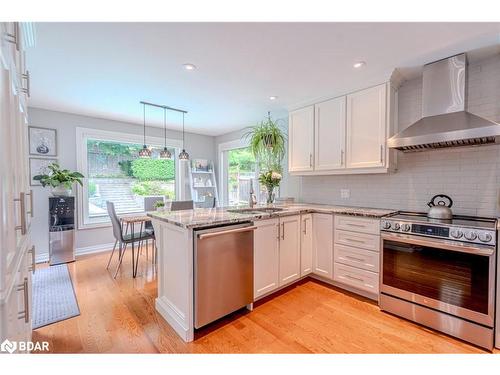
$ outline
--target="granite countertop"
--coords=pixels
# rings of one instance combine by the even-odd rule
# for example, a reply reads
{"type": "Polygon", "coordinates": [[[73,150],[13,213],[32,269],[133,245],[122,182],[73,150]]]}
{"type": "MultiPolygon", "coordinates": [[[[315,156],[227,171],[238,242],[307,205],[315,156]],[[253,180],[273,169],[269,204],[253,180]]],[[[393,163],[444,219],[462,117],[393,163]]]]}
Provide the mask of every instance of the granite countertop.
{"type": "MultiPolygon", "coordinates": [[[[222,208],[213,208],[209,209],[203,208],[179,211],[149,212],[146,214],[156,220],[167,222],[185,228],[200,228],[215,225],[222,225],[242,222],[259,220],[277,217],[294,215],[302,213],[323,213],[340,214],[378,218],[396,212],[396,210],[390,210],[374,208],[353,207],[316,204],[295,203],[293,204],[275,206],[284,210],[271,213],[265,212],[232,212],[227,210],[235,209],[230,207],[222,208]]],[[[265,208],[267,206],[257,206],[253,209],[265,208]]]]}

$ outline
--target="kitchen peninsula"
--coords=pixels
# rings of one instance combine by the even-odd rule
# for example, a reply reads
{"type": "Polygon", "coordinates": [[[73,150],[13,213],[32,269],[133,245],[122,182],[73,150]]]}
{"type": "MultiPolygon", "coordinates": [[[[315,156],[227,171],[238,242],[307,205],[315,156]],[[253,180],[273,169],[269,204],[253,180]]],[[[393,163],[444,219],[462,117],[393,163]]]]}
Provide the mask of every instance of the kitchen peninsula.
{"type": "Polygon", "coordinates": [[[170,212],[150,212],[157,240],[158,254],[158,296],[156,300],[156,309],[175,330],[185,342],[194,340],[194,330],[228,313],[246,305],[250,308],[253,302],[301,279],[310,275],[373,299],[378,299],[378,261],[349,266],[334,262],[333,245],[334,241],[339,243],[348,254],[352,244],[366,248],[368,253],[378,259],[380,217],[395,212],[390,210],[310,204],[295,204],[281,207],[229,208],[200,209],[170,212]],[[203,293],[213,293],[210,299],[203,293]],[[334,222],[339,232],[334,233],[334,222]],[[203,288],[209,284],[211,288],[203,288]]]}

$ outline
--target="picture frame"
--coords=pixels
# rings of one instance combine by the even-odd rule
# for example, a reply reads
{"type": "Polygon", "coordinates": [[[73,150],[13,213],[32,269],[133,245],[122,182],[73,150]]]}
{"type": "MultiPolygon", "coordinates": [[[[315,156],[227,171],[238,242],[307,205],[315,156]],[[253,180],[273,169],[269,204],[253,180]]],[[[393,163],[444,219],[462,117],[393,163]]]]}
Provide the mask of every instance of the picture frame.
{"type": "Polygon", "coordinates": [[[58,156],[57,153],[57,130],[55,129],[38,127],[32,126],[28,126],[29,150],[29,155],[38,156],[54,157],[58,156]]]}
{"type": "Polygon", "coordinates": [[[192,167],[194,171],[201,172],[209,172],[209,161],[205,159],[193,159],[192,162],[192,167]]]}
{"type": "Polygon", "coordinates": [[[58,163],[58,159],[54,158],[29,158],[30,183],[30,186],[41,186],[40,182],[33,179],[34,176],[41,174],[47,173],[47,166],[53,163],[58,163]]]}

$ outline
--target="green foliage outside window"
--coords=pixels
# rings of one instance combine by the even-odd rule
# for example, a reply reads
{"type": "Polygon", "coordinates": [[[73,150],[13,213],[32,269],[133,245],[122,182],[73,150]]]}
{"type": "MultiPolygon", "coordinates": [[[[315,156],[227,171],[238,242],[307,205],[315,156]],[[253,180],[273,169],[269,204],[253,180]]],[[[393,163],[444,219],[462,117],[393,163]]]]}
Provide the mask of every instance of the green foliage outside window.
{"type": "Polygon", "coordinates": [[[142,181],[152,181],[150,180],[166,181],[175,179],[175,166],[173,160],[163,159],[136,159],[131,162],[132,176],[142,181]]]}

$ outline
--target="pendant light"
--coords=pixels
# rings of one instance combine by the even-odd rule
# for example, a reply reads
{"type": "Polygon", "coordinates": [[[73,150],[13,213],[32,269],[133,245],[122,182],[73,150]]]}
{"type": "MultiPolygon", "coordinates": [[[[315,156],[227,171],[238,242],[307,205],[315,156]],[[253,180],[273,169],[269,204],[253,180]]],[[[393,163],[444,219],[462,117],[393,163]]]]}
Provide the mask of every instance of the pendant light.
{"type": "Polygon", "coordinates": [[[143,138],[144,144],[143,142],[143,147],[139,152],[139,157],[142,158],[150,158],[152,153],[150,149],[147,147],[146,142],[146,131],[145,108],[145,104],[143,104],[143,138]]]}
{"type": "Polygon", "coordinates": [[[179,155],[179,159],[182,160],[189,160],[189,155],[185,150],[185,140],[185,114],[183,111],[182,115],[183,127],[183,147],[182,151],[179,155]]]}
{"type": "Polygon", "coordinates": [[[166,130],[166,108],[162,108],[164,109],[164,148],[160,153],[159,157],[162,159],[171,159],[171,153],[167,148],[167,144],[166,146],[167,141],[166,130]]]}

